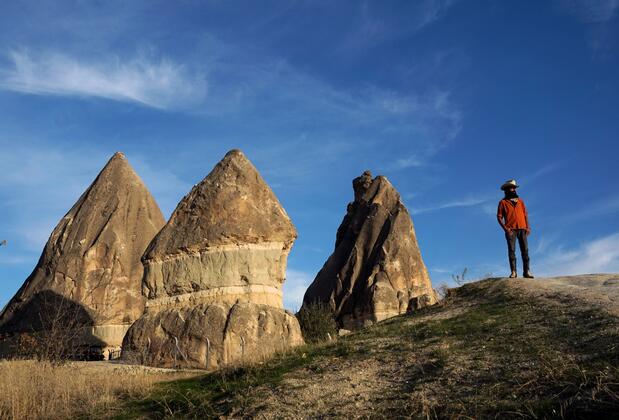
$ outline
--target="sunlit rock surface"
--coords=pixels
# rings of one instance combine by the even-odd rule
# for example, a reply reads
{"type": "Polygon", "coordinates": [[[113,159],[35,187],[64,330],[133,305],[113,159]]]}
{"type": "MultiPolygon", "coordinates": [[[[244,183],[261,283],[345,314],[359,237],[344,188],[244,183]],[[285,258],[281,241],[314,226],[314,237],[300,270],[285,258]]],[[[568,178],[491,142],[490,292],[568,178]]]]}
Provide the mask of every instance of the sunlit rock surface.
{"type": "Polygon", "coordinates": [[[143,292],[148,298],[145,313],[128,332],[124,345],[124,358],[138,357],[141,362],[162,366],[182,365],[212,368],[242,360],[259,360],[273,353],[303,342],[296,318],[282,308],[282,286],[285,279],[287,256],[296,237],[296,230],[276,197],[248,159],[239,150],[232,150],[218,163],[210,174],[190,191],[179,204],[166,225],[150,244],[143,258],[145,270],[143,292]]]}
{"type": "Polygon", "coordinates": [[[422,259],[411,218],[397,191],[384,176],[373,178],[367,170],[360,177],[353,179],[354,201],[348,204],[347,212],[337,232],[334,252],[325,263],[304,296],[304,306],[317,301],[328,303],[334,312],[338,324],[345,329],[354,329],[434,303],[436,299],[427,270],[422,259]]]}
{"type": "Polygon", "coordinates": [[[83,328],[80,339],[74,342],[80,345],[93,345],[103,349],[119,347],[128,328],[143,312],[145,299],[141,292],[143,266],[140,259],[149,243],[165,223],[162,213],[148,190],[122,153],[116,153],[108,162],[94,181],[54,229],[34,270],[0,315],[0,334],[7,339],[21,333],[31,333],[48,328],[83,328]]]}

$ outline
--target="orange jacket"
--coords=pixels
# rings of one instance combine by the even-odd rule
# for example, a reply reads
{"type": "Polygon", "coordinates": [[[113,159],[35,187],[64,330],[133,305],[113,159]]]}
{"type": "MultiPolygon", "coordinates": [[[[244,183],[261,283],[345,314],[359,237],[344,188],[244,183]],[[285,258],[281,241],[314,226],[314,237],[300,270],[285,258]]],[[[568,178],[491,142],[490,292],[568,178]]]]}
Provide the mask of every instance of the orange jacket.
{"type": "Polygon", "coordinates": [[[507,229],[529,229],[528,216],[525,204],[523,200],[520,197],[515,204],[509,199],[502,199],[499,203],[497,213],[497,218],[501,226],[507,229]]]}

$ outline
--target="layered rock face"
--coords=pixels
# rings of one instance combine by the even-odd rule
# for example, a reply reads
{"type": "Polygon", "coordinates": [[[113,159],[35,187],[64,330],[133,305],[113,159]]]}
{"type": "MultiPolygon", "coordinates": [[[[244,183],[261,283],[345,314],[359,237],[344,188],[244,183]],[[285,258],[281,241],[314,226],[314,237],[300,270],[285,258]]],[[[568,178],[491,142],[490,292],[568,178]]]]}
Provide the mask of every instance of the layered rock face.
{"type": "Polygon", "coordinates": [[[227,153],[208,176],[191,190],[179,204],[167,224],[152,241],[143,257],[144,268],[143,292],[148,299],[144,314],[127,333],[122,353],[127,357],[139,355],[143,362],[161,366],[177,365],[207,367],[216,367],[244,359],[259,359],[272,353],[303,342],[296,318],[283,309],[281,288],[285,279],[287,256],[296,237],[296,230],[278,200],[252,164],[240,151],[234,150],[227,153]]]}
{"type": "Polygon", "coordinates": [[[348,206],[346,215],[337,232],[335,249],[306,292],[303,305],[319,302],[329,303],[339,324],[343,329],[355,329],[436,302],[436,298],[418,246],[411,217],[401,201],[399,194],[385,177],[379,176],[372,179],[371,172],[367,171],[353,181],[355,199],[348,206]]]}
{"type": "Polygon", "coordinates": [[[149,243],[166,222],[154,199],[122,153],[116,153],[108,162],[94,181],[54,229],[34,270],[0,315],[0,332],[5,337],[53,328],[79,327],[84,330],[76,344],[103,347],[119,347],[128,328],[143,312],[145,299],[141,292],[143,269],[140,259],[149,243]]]}

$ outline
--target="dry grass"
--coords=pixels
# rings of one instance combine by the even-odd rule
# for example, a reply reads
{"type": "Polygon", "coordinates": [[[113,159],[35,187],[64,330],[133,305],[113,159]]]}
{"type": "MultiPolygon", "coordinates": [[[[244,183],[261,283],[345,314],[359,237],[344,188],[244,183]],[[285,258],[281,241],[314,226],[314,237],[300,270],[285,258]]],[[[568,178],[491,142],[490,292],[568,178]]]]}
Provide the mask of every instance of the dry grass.
{"type": "Polygon", "coordinates": [[[40,419],[71,418],[89,413],[88,417],[96,416],[99,412],[103,417],[116,405],[119,399],[124,397],[139,398],[149,392],[155,383],[195,375],[195,373],[150,369],[137,366],[116,365],[96,362],[72,362],[59,365],[43,361],[25,360],[3,361],[0,366],[0,419],[40,419]]]}

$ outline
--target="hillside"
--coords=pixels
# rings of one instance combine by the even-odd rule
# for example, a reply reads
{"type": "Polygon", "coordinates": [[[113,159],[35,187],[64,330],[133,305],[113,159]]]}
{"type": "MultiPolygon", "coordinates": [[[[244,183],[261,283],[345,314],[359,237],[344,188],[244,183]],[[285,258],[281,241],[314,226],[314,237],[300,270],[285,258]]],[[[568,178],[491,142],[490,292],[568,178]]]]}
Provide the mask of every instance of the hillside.
{"type": "Polygon", "coordinates": [[[262,366],[233,369],[161,385],[146,399],[128,400],[112,414],[120,418],[203,417],[217,416],[275,418],[354,417],[485,418],[498,416],[502,418],[586,417],[609,418],[619,410],[619,275],[590,275],[536,280],[488,279],[453,289],[441,304],[410,315],[397,317],[329,343],[301,347],[262,366]]]}

